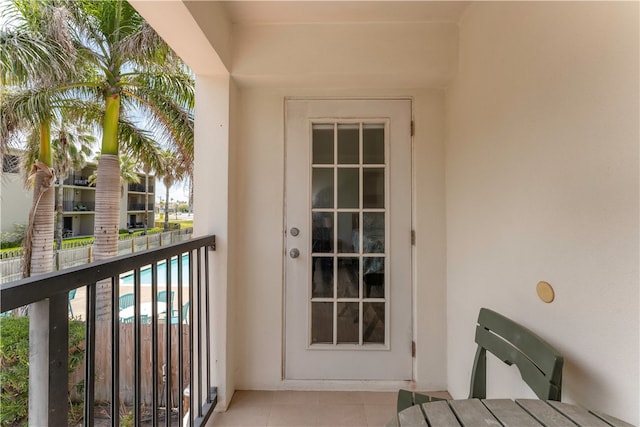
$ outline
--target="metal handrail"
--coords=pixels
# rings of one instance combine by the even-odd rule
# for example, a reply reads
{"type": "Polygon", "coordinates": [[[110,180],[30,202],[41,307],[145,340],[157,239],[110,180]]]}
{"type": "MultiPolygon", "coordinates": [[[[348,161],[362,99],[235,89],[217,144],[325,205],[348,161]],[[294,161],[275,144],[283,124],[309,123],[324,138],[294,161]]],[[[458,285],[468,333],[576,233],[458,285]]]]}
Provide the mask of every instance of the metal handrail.
{"type": "MultiPolygon", "coordinates": [[[[96,337],[96,306],[97,282],[107,279],[111,281],[111,325],[112,358],[111,377],[113,388],[111,411],[111,422],[113,426],[119,425],[119,329],[120,322],[117,300],[119,293],[119,275],[134,270],[134,310],[135,372],[134,419],[135,425],[140,425],[141,371],[140,345],[141,341],[140,274],[142,267],[152,265],[152,293],[158,290],[157,262],[166,261],[167,284],[171,276],[170,261],[174,256],[188,256],[190,272],[188,291],[191,306],[188,321],[179,320],[179,324],[189,329],[190,378],[191,400],[188,414],[179,404],[178,412],[182,425],[182,418],[188,418],[190,426],[203,426],[212,413],[217,401],[216,389],[211,385],[209,360],[211,335],[209,313],[209,250],[215,250],[215,236],[210,235],[171,245],[45,274],[18,280],[0,285],[0,311],[4,312],[43,300],[49,299],[49,375],[50,379],[48,405],[49,411],[48,426],[67,425],[67,395],[59,390],[68,389],[68,329],[69,321],[67,309],[69,291],[86,286],[87,298],[85,346],[85,413],[84,426],[94,426],[94,412],[96,337]],[[201,357],[207,357],[207,363],[203,365],[201,357]]],[[[156,350],[152,355],[154,392],[152,424],[159,425],[156,384],[157,380],[158,355],[156,350]]],[[[159,328],[157,298],[152,303],[152,340],[157,340],[159,328]]],[[[165,322],[166,336],[169,343],[171,335],[171,313],[172,301],[168,300],[165,322]]],[[[182,304],[182,274],[178,276],[178,303],[182,304]]],[[[178,342],[178,361],[182,364],[182,338],[178,342]]],[[[165,420],[167,424],[171,413],[170,405],[165,405],[165,420]]],[[[185,385],[181,374],[178,380],[178,389],[183,390],[185,385]]],[[[172,381],[170,377],[164,388],[169,396],[172,381]]],[[[167,359],[170,363],[169,348],[167,344],[167,359]]],[[[158,341],[151,341],[156,349],[158,341]]],[[[181,273],[181,261],[177,271],[181,273]]]]}

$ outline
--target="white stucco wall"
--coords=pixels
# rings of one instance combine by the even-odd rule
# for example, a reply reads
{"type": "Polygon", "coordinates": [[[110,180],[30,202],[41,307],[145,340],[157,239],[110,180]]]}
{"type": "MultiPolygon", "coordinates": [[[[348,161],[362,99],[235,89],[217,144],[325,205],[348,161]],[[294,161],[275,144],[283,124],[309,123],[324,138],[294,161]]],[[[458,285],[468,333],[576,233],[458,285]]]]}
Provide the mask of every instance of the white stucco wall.
{"type": "Polygon", "coordinates": [[[0,180],[1,225],[0,223],[1,231],[10,233],[15,231],[15,224],[21,224],[25,226],[28,224],[28,217],[32,202],[33,193],[25,188],[24,179],[23,174],[7,173],[2,173],[0,180]]]}
{"type": "MultiPolygon", "coordinates": [[[[457,76],[448,93],[446,149],[448,386],[455,399],[467,396],[474,348],[474,324],[480,306],[490,307],[522,323],[557,347],[565,356],[563,399],[615,415],[637,425],[639,396],[639,295],[638,290],[639,206],[639,110],[638,106],[639,4],[635,2],[544,2],[538,3],[490,2],[472,4],[460,23],[459,65],[457,76]],[[547,305],[536,297],[535,285],[540,280],[548,281],[556,290],[556,301],[547,305]]],[[[533,396],[513,371],[499,364],[490,365],[489,395],[533,396]]]]}
{"type": "Polygon", "coordinates": [[[327,89],[339,87],[349,89],[364,87],[386,88],[395,87],[411,88],[418,87],[441,88],[446,85],[455,67],[457,32],[456,24],[451,23],[342,23],[270,25],[248,24],[234,26],[233,41],[233,75],[244,85],[274,86],[303,88],[321,86],[327,89]]]}

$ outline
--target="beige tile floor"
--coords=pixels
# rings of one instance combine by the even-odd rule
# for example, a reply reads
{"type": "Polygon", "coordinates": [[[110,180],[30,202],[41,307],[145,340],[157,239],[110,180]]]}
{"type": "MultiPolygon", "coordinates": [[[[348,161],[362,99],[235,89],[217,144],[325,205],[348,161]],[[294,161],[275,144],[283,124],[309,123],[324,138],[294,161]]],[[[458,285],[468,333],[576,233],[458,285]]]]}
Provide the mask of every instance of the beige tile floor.
{"type": "MultiPolygon", "coordinates": [[[[242,426],[249,427],[280,426],[302,427],[319,426],[344,427],[351,426],[366,427],[371,426],[382,427],[395,412],[397,392],[355,392],[333,391],[236,391],[227,411],[214,414],[205,427],[221,427],[242,426]]],[[[447,392],[429,392],[433,395],[451,398],[447,392]]]]}

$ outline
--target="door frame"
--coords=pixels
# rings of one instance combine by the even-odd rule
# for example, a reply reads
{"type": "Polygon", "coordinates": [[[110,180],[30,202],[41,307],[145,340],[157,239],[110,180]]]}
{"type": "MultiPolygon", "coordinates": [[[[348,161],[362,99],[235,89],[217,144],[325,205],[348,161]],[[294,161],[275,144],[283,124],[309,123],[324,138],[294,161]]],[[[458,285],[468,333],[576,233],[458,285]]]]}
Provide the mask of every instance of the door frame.
{"type": "MultiPolygon", "coordinates": [[[[416,286],[415,267],[415,244],[413,240],[415,225],[414,205],[415,189],[415,181],[413,165],[414,159],[414,135],[413,128],[415,103],[412,96],[350,97],[285,96],[283,108],[284,145],[283,156],[284,160],[283,201],[283,246],[282,261],[283,265],[282,306],[282,353],[281,378],[287,389],[307,389],[311,387],[315,389],[360,389],[366,382],[367,388],[374,390],[393,390],[405,386],[415,380],[416,359],[415,354],[415,316],[414,303],[416,286]],[[408,210],[410,219],[411,239],[409,249],[410,255],[409,259],[410,269],[408,276],[410,283],[408,294],[409,325],[411,338],[411,345],[410,378],[405,380],[371,380],[295,379],[287,378],[286,370],[287,362],[287,284],[288,232],[287,199],[288,190],[287,186],[288,162],[292,160],[288,158],[288,104],[290,100],[316,101],[409,101],[409,119],[411,124],[409,158],[409,174],[410,190],[408,210]]],[[[389,185],[389,191],[393,188],[389,185]]],[[[389,317],[388,322],[393,321],[389,317]]]]}

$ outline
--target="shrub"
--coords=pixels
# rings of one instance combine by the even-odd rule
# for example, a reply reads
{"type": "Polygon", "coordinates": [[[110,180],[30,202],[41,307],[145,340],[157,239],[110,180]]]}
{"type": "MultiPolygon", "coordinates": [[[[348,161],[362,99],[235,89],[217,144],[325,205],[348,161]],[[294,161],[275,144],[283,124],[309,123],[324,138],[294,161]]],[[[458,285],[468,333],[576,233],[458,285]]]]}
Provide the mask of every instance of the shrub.
{"type": "Polygon", "coordinates": [[[1,233],[0,238],[0,249],[14,248],[21,247],[22,243],[26,229],[26,224],[14,224],[14,232],[5,232],[1,233]]]}
{"type": "MultiPolygon", "coordinates": [[[[26,425],[28,413],[28,385],[29,355],[29,318],[25,316],[15,317],[0,317],[0,399],[1,403],[0,416],[0,426],[13,426],[26,425]]],[[[69,374],[82,362],[84,356],[84,322],[72,320],[69,326],[69,374]]],[[[70,422],[77,422],[78,414],[83,412],[70,407],[70,422]]]]}

